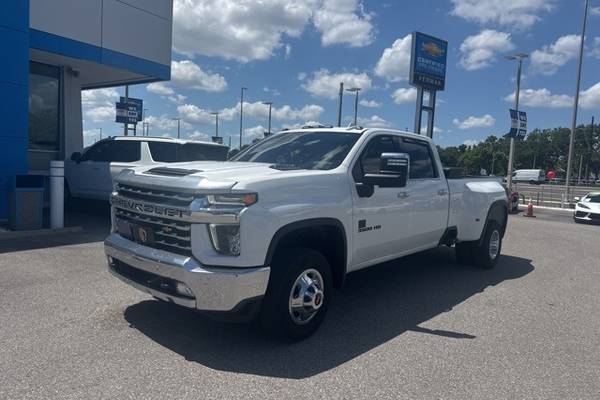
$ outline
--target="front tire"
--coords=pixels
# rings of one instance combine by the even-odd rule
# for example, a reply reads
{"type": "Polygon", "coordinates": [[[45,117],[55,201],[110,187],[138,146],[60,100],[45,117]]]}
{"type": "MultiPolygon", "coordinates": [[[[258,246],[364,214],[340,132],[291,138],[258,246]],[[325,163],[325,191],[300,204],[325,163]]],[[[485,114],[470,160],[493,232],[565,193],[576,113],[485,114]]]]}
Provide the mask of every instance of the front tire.
{"type": "Polygon", "coordinates": [[[306,248],[290,248],[279,252],[275,257],[271,266],[271,275],[266,295],[263,301],[259,317],[260,324],[267,334],[280,340],[294,342],[306,339],[313,334],[320,325],[324,318],[328,308],[332,293],[332,278],[331,269],[327,260],[322,254],[314,250],[306,248]]]}
{"type": "Polygon", "coordinates": [[[500,225],[494,221],[489,221],[486,228],[483,239],[480,242],[474,249],[473,254],[473,261],[476,266],[482,269],[493,269],[497,263],[500,256],[502,244],[502,235],[500,225]]]}

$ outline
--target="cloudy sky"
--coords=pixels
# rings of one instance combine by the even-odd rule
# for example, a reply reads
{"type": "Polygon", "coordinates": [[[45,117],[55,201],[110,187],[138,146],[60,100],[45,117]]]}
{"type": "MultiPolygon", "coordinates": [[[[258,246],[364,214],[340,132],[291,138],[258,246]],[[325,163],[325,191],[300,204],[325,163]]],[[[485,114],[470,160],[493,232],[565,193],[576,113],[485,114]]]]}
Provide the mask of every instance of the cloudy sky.
{"type": "MultiPolygon", "coordinates": [[[[446,90],[438,93],[434,140],[443,146],[476,142],[491,134],[502,135],[510,129],[509,113],[515,90],[516,64],[502,58],[509,53],[525,52],[531,55],[524,65],[520,108],[528,112],[530,129],[570,125],[583,5],[583,0],[424,0],[420,1],[296,0],[174,0],[172,81],[130,87],[130,96],[143,98],[149,111],[150,135],[176,135],[177,123],[170,118],[181,117],[182,136],[207,141],[214,132],[214,111],[220,112],[220,133],[236,147],[239,140],[239,99],[241,86],[246,86],[244,110],[244,144],[266,131],[268,108],[261,101],[273,101],[273,129],[298,126],[313,121],[334,125],[336,118],[338,82],[360,87],[359,125],[375,127],[411,128],[413,124],[416,92],[408,83],[411,31],[418,30],[449,41],[446,90]]],[[[579,122],[587,122],[600,110],[600,0],[592,0],[588,28],[582,79],[579,122]]],[[[114,103],[124,92],[123,88],[114,88],[83,92],[84,132],[86,146],[98,138],[98,128],[103,128],[104,135],[122,134],[122,125],[114,123],[114,103]]],[[[347,93],[344,99],[344,124],[350,123],[353,113],[353,94],[347,93]]]]}

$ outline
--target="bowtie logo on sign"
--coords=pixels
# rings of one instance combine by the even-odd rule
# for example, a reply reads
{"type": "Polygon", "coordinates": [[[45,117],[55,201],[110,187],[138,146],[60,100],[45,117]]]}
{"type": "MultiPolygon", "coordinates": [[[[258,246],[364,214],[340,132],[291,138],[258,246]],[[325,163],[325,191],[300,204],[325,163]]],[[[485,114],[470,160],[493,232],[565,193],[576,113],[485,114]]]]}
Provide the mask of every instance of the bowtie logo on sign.
{"type": "Polygon", "coordinates": [[[510,108],[511,123],[511,127],[510,132],[505,136],[510,137],[517,139],[524,139],[527,133],[527,116],[526,112],[522,111],[517,112],[516,110],[510,108]]]}

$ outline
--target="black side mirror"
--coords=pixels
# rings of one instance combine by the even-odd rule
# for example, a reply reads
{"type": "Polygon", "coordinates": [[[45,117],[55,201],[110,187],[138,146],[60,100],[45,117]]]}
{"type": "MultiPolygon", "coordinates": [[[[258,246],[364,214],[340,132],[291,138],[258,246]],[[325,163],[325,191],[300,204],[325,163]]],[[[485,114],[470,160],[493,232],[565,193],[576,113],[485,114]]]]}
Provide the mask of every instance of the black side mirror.
{"type": "Polygon", "coordinates": [[[80,162],[82,155],[80,152],[75,152],[71,155],[70,159],[75,162],[80,162]]]}
{"type": "Polygon", "coordinates": [[[373,186],[402,188],[406,186],[409,174],[410,156],[405,153],[382,153],[380,161],[380,170],[378,174],[366,174],[364,177],[364,182],[373,186]]]}

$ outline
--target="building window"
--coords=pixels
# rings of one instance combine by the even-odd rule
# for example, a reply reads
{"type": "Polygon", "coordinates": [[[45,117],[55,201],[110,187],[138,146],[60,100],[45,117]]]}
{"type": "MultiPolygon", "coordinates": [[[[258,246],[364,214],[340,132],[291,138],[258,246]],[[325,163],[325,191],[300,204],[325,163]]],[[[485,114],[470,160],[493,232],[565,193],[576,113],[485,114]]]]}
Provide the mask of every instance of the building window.
{"type": "Polygon", "coordinates": [[[60,72],[59,68],[39,63],[30,62],[29,87],[29,150],[37,150],[58,152],[60,145],[60,103],[59,99],[60,87],[60,72]]]}

